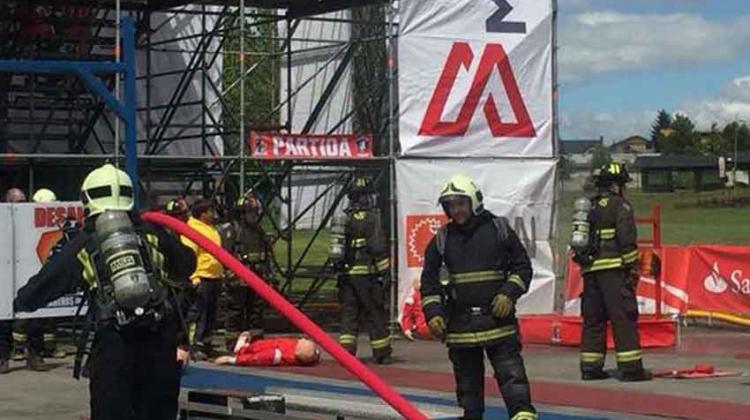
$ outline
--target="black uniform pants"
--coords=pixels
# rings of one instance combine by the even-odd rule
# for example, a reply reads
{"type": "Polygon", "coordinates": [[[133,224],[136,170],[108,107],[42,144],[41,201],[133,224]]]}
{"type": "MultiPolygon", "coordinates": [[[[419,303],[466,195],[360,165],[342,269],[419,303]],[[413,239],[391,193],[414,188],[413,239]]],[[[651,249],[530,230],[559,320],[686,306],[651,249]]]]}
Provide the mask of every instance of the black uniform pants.
{"type": "Polygon", "coordinates": [[[527,413],[527,418],[531,418],[531,414],[536,412],[531,402],[530,388],[521,353],[521,343],[515,335],[496,344],[486,346],[461,348],[455,347],[449,348],[449,357],[452,363],[456,382],[456,392],[459,405],[464,409],[464,417],[468,419],[481,419],[484,412],[484,395],[485,375],[484,354],[485,352],[494,370],[497,383],[511,418],[520,413],[527,413]]]}
{"type": "Polygon", "coordinates": [[[176,339],[176,329],[173,318],[168,318],[154,331],[133,331],[121,332],[108,326],[96,331],[90,363],[91,374],[90,379],[91,408],[92,420],[131,419],[174,419],[176,416],[179,387],[178,371],[175,359],[176,339]]]}
{"type": "Polygon", "coordinates": [[[106,326],[96,332],[90,361],[90,398],[91,420],[172,420],[176,418],[180,385],[175,354],[177,344],[175,321],[170,316],[155,330],[121,332],[110,326],[106,326]]]}
{"type": "Polygon", "coordinates": [[[210,345],[210,341],[215,328],[218,306],[218,300],[222,286],[222,280],[218,279],[202,279],[197,288],[195,301],[189,317],[195,324],[195,330],[193,340],[194,344],[210,345]]]}
{"type": "Polygon", "coordinates": [[[13,331],[17,338],[19,339],[15,340],[18,344],[25,344],[27,351],[41,356],[44,351],[44,319],[19,319],[13,322],[13,331]]]}
{"type": "Polygon", "coordinates": [[[263,316],[266,305],[265,301],[261,298],[248,286],[241,280],[237,278],[229,278],[224,285],[225,319],[224,326],[227,333],[227,343],[229,346],[229,341],[234,341],[241,332],[247,330],[263,330],[264,326],[264,320],[263,316]]]}
{"type": "Polygon", "coordinates": [[[358,331],[359,332],[360,317],[364,317],[369,330],[370,339],[374,358],[390,356],[391,352],[390,335],[388,330],[387,319],[384,302],[384,293],[381,283],[372,276],[346,276],[341,279],[339,287],[339,296],[342,307],[341,333],[339,337],[339,343],[352,354],[356,355],[358,331]]]}
{"type": "Polygon", "coordinates": [[[12,345],[12,325],[13,321],[9,320],[0,321],[0,360],[6,360],[10,358],[10,354],[12,345]]]}
{"type": "Polygon", "coordinates": [[[638,372],[643,369],[637,326],[638,308],[634,287],[628,283],[626,270],[622,269],[609,269],[584,274],[584,290],[582,295],[581,310],[583,318],[583,326],[581,344],[581,371],[597,371],[603,368],[606,351],[606,332],[607,320],[611,321],[615,341],[617,365],[620,371],[638,372]]]}

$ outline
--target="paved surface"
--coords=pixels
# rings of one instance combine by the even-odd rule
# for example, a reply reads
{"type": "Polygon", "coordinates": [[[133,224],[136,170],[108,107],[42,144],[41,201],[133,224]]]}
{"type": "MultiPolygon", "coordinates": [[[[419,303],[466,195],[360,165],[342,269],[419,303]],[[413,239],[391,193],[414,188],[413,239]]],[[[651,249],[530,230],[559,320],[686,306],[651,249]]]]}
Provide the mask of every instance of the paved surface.
{"type": "MultiPolygon", "coordinates": [[[[750,333],[690,328],[683,331],[683,339],[679,346],[671,349],[646,350],[646,364],[652,369],[681,369],[691,367],[697,363],[709,363],[720,369],[740,372],[740,376],[693,380],[658,379],[647,383],[621,383],[613,379],[595,382],[583,382],[578,379],[577,349],[534,345],[526,346],[524,353],[537,407],[550,418],[650,418],[654,416],[709,419],[750,419],[750,376],[750,333]]],[[[75,419],[87,412],[87,380],[75,381],[71,376],[72,358],[54,362],[48,372],[32,372],[24,369],[22,363],[12,363],[14,369],[10,374],[0,376],[0,420],[75,419]]],[[[395,364],[388,366],[371,366],[386,380],[417,401],[437,404],[442,412],[455,412],[451,369],[446,350],[440,343],[395,341],[395,364]]],[[[362,389],[349,374],[328,358],[320,366],[311,368],[252,369],[236,367],[216,369],[209,364],[199,363],[184,382],[195,381],[192,386],[198,386],[215,372],[235,375],[252,387],[260,386],[277,392],[285,390],[300,400],[320,398],[322,394],[310,396],[305,393],[330,392],[326,386],[337,385],[345,387],[335,392],[352,393],[359,398],[369,398],[366,391],[355,392],[350,389],[362,389]]],[[[502,402],[488,371],[488,404],[495,413],[502,413],[502,402]]],[[[370,350],[365,339],[360,342],[365,362],[370,350]]],[[[225,377],[219,376],[219,381],[230,381],[225,377]]],[[[613,367],[613,361],[608,360],[609,367],[613,367]]]]}

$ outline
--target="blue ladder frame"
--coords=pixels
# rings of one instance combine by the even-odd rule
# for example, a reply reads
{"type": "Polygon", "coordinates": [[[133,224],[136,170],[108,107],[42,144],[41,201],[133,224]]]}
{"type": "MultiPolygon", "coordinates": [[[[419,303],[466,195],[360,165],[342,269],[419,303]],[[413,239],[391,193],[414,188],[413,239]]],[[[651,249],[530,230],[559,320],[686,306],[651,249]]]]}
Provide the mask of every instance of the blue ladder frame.
{"type": "Polygon", "coordinates": [[[133,18],[125,15],[121,20],[122,55],[120,62],[98,61],[34,60],[7,60],[0,59],[0,72],[37,73],[73,73],[77,75],[92,93],[100,97],[115,113],[123,122],[125,126],[125,159],[126,171],[133,181],[134,193],[137,209],[139,179],[137,165],[136,124],[136,67],[135,44],[135,28],[133,18]],[[119,100],[96,75],[103,73],[120,73],[124,75],[124,82],[123,101],[119,100]]]}

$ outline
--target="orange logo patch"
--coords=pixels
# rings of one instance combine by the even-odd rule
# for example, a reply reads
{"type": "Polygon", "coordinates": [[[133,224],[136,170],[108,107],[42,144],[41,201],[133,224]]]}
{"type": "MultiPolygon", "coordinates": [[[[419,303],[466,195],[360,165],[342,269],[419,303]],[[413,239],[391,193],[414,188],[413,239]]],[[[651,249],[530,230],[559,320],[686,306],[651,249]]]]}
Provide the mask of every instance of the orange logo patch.
{"type": "Polygon", "coordinates": [[[407,267],[422,267],[424,259],[424,253],[425,249],[440,227],[446,223],[448,219],[444,214],[422,214],[418,215],[406,215],[406,257],[407,267]]]}

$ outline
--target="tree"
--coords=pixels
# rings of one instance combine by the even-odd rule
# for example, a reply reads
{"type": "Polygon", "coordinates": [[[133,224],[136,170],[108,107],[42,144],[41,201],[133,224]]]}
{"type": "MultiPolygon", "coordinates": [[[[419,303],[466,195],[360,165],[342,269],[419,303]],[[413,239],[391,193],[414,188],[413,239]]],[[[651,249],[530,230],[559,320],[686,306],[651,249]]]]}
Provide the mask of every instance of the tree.
{"type": "Polygon", "coordinates": [[[735,121],[726,125],[721,133],[725,144],[724,154],[732,156],[733,154],[734,150],[735,138],[737,141],[737,147],[738,151],[743,151],[750,150],[750,128],[744,123],[741,124],[735,121]]]}
{"type": "Polygon", "coordinates": [[[574,163],[563,155],[561,155],[557,164],[560,178],[562,180],[568,180],[571,178],[571,174],[574,168],[574,163]]]}
{"type": "Polygon", "coordinates": [[[696,146],[699,142],[699,137],[695,130],[695,127],[689,117],[681,114],[677,114],[674,119],[671,125],[671,131],[668,136],[661,138],[659,144],[659,152],[666,154],[689,154],[694,153],[698,150],[696,146]]]}
{"type": "Polygon", "coordinates": [[[660,151],[660,143],[668,134],[665,133],[665,130],[671,129],[672,123],[672,116],[665,110],[663,109],[659,111],[656,119],[652,126],[651,139],[653,145],[656,151],[660,151]]]}
{"type": "Polygon", "coordinates": [[[722,133],[719,129],[717,124],[713,123],[709,132],[698,136],[697,142],[695,146],[696,151],[705,155],[725,155],[729,149],[729,144],[722,133]]]}
{"type": "Polygon", "coordinates": [[[605,145],[599,144],[594,147],[592,151],[592,170],[600,168],[605,165],[612,162],[612,159],[609,150],[605,145]]]}

